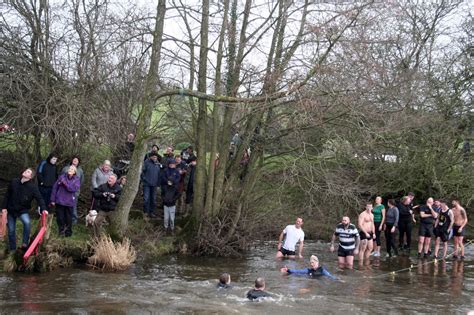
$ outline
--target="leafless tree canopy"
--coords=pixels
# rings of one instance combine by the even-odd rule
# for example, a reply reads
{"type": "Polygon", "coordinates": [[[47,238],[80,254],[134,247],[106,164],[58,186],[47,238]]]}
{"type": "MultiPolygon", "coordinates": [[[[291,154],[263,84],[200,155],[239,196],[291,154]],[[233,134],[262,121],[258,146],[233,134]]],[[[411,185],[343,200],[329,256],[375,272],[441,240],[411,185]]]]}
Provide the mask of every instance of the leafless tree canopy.
{"type": "Polygon", "coordinates": [[[468,1],[333,1],[281,0],[159,1],[154,5],[120,4],[106,0],[41,1],[10,0],[5,3],[0,28],[0,51],[2,96],[0,106],[2,121],[15,127],[16,133],[5,140],[14,141],[18,150],[28,153],[31,159],[38,159],[43,147],[64,151],[90,152],[91,148],[106,147],[112,151],[119,150],[129,132],[138,134],[129,181],[119,209],[118,231],[124,233],[131,204],[136,195],[143,155],[151,138],[168,143],[188,142],[195,144],[199,158],[196,179],[192,218],[187,226],[199,252],[208,247],[212,253],[228,254],[246,247],[253,234],[248,231],[272,231],[262,223],[269,214],[276,217],[295,213],[331,220],[343,213],[357,210],[359,202],[376,194],[399,195],[411,189],[421,196],[457,196],[472,206],[472,162],[469,144],[473,137],[472,76],[472,4],[468,1]],[[237,131],[242,141],[229,152],[230,140],[237,131]],[[242,158],[249,147],[250,158],[242,163],[242,158]]]}

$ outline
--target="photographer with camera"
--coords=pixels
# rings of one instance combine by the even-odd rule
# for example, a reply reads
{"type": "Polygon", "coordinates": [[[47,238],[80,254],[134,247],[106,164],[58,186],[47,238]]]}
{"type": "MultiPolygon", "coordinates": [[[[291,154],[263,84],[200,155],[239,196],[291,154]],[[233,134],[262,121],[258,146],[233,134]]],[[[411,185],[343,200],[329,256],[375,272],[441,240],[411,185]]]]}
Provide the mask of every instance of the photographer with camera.
{"type": "Polygon", "coordinates": [[[120,197],[122,188],[117,181],[117,177],[114,173],[108,177],[107,183],[101,185],[93,190],[94,197],[97,202],[97,206],[98,214],[94,222],[94,233],[97,237],[100,233],[101,227],[104,221],[112,216],[120,197]]]}

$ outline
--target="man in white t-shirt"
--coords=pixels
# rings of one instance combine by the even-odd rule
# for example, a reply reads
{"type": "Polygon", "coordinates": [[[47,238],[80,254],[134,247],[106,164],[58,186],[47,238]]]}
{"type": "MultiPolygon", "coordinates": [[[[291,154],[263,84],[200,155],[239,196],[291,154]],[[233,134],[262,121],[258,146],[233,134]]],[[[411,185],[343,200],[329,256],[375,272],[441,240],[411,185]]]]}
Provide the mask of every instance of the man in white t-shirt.
{"type": "Polygon", "coordinates": [[[296,253],[295,246],[299,242],[298,258],[303,258],[302,254],[303,250],[304,242],[304,233],[301,227],[303,224],[303,218],[297,218],[294,225],[288,225],[282,232],[279,237],[278,247],[278,251],[275,258],[289,257],[287,258],[295,258],[296,253]],[[285,240],[282,247],[283,238],[286,236],[285,240]]]}

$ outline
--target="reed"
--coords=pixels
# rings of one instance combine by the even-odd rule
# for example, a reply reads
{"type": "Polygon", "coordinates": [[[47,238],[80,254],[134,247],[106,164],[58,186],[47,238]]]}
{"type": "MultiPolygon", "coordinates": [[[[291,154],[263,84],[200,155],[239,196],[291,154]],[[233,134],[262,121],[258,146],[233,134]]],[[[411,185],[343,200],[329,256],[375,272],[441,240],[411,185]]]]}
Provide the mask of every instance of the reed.
{"type": "Polygon", "coordinates": [[[123,239],[122,242],[113,242],[109,235],[102,234],[100,237],[93,240],[91,246],[94,252],[94,253],[88,260],[88,265],[106,271],[117,271],[126,270],[136,259],[136,252],[128,238],[123,239]]]}

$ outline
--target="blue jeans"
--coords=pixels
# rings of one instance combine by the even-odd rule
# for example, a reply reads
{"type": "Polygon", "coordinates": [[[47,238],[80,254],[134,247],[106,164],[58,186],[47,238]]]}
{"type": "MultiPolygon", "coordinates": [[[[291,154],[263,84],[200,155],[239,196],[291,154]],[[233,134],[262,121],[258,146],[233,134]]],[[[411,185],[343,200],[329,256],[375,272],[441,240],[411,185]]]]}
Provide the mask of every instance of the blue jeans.
{"type": "Polygon", "coordinates": [[[156,210],[157,205],[156,200],[156,193],[157,187],[155,186],[149,186],[145,185],[143,186],[144,206],[144,212],[147,214],[154,214],[156,210]]]}
{"type": "Polygon", "coordinates": [[[164,226],[166,230],[170,225],[171,230],[174,230],[174,225],[176,209],[176,206],[164,206],[164,226]]]}
{"type": "MultiPolygon", "coordinates": [[[[16,221],[18,217],[8,213],[8,218],[7,216],[8,224],[7,222],[8,227],[9,249],[12,250],[16,250],[16,221]]],[[[30,229],[31,229],[30,218],[28,213],[24,213],[19,216],[19,218],[23,225],[23,241],[22,245],[24,244],[28,245],[29,243],[30,229]]]]}

